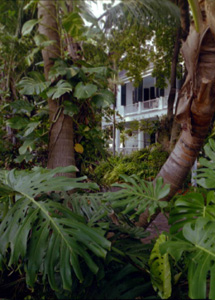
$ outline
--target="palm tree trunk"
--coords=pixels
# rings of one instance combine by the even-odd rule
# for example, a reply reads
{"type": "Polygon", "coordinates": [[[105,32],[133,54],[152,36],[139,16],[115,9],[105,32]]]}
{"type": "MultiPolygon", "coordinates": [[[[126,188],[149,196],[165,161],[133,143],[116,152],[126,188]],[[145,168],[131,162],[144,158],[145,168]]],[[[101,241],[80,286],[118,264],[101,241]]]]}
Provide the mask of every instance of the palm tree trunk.
{"type": "MultiPolygon", "coordinates": [[[[73,122],[72,118],[63,114],[63,110],[61,107],[61,99],[57,100],[48,99],[49,111],[49,117],[51,124],[49,135],[49,145],[48,168],[55,168],[61,166],[75,165],[74,145],[73,138],[73,122]]],[[[61,48],[59,31],[59,27],[56,6],[58,1],[52,0],[40,0],[38,6],[38,18],[41,19],[39,27],[39,32],[47,37],[49,41],[54,41],[54,43],[45,48],[42,52],[44,63],[44,69],[46,80],[48,80],[49,69],[53,66],[53,58],[61,57],[61,48]]],[[[71,173],[69,176],[73,176],[71,173]]]]}
{"type": "Polygon", "coordinates": [[[180,92],[180,100],[176,115],[177,121],[181,123],[182,131],[181,135],[176,145],[169,158],[162,168],[158,175],[164,178],[165,183],[170,183],[171,186],[170,199],[181,186],[192,166],[203,144],[209,128],[215,109],[215,38],[207,23],[206,19],[199,33],[198,34],[191,25],[189,35],[182,48],[182,53],[184,57],[186,66],[188,73],[186,80],[180,92]]]}
{"type": "MultiPolygon", "coordinates": [[[[184,57],[188,74],[184,84],[179,94],[179,104],[177,110],[176,117],[177,121],[181,123],[182,131],[180,137],[174,149],[160,171],[157,177],[163,177],[165,183],[170,185],[170,192],[168,196],[165,200],[170,200],[182,185],[195,161],[203,145],[209,129],[215,110],[215,24],[214,19],[208,20],[205,13],[205,2],[201,0],[202,22],[199,34],[191,24],[189,34],[182,47],[182,53],[184,57]],[[214,28],[209,28],[214,25],[214,28]]],[[[141,215],[137,225],[141,226],[146,228],[149,224],[147,221],[148,215],[147,211],[141,215]]],[[[206,6],[206,12],[211,15],[211,11],[215,11],[215,2],[207,0],[206,3],[209,7],[210,4],[214,6],[213,9],[206,6]]]]}

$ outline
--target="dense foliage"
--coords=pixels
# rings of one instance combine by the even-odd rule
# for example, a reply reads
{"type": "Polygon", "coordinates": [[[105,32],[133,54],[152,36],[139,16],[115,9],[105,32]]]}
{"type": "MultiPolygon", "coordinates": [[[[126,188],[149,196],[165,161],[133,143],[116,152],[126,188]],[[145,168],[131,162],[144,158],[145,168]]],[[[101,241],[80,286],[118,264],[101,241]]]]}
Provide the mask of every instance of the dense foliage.
{"type": "MultiPolygon", "coordinates": [[[[172,202],[159,201],[169,193],[169,185],[164,186],[161,178],[157,179],[156,183],[147,182],[137,177],[121,176],[124,183],[116,185],[121,189],[117,192],[97,193],[89,193],[89,189],[94,189],[98,188],[95,184],[84,182],[85,178],[71,179],[64,177],[53,177],[57,172],[74,172],[75,168],[60,168],[50,171],[40,168],[36,168],[31,171],[8,171],[1,172],[0,185],[1,220],[0,229],[1,234],[0,263],[2,273],[1,292],[4,297],[7,293],[16,298],[16,292],[12,289],[8,292],[7,277],[8,272],[13,273],[11,285],[18,287],[18,281],[23,287],[24,281],[33,289],[29,290],[25,289],[24,295],[35,298],[48,295],[53,298],[101,299],[131,299],[141,296],[166,299],[179,293],[181,298],[186,298],[188,289],[190,298],[195,299],[200,297],[205,299],[208,291],[210,298],[214,298],[214,246],[211,237],[214,233],[215,199],[214,191],[204,189],[198,189],[185,195],[180,195],[172,202]],[[164,233],[156,240],[144,243],[148,235],[144,228],[135,226],[140,214],[148,207],[151,216],[158,210],[169,214],[170,233],[164,233]],[[43,293],[37,291],[37,285],[44,285],[43,293]],[[65,192],[73,188],[77,190],[72,195],[65,192]],[[55,192],[48,192],[55,188],[55,192]]],[[[215,176],[214,164],[215,150],[215,141],[211,139],[204,149],[207,157],[200,160],[202,167],[198,173],[198,184],[210,189],[214,187],[214,183],[210,179],[215,176]]]]}
{"type": "MultiPolygon", "coordinates": [[[[177,27],[178,8],[171,2],[163,0],[144,1],[140,0],[124,1],[115,7],[108,6],[106,24],[103,31],[89,11],[85,1],[57,1],[53,15],[59,40],[53,40],[38,32],[41,19],[37,18],[37,1],[2,0],[0,4],[0,36],[0,168],[0,298],[9,299],[107,299],[163,298],[198,299],[215,298],[215,245],[213,239],[215,232],[215,143],[211,138],[204,148],[205,157],[199,160],[201,165],[197,177],[198,186],[176,196],[168,203],[167,198],[172,188],[164,179],[156,175],[169,155],[157,144],[125,156],[121,155],[113,157],[104,150],[106,141],[101,128],[101,120],[104,116],[110,121],[113,114],[111,106],[115,102],[118,68],[125,68],[137,85],[143,71],[149,64],[149,56],[155,63],[154,74],[160,87],[165,86],[165,77],[170,78],[170,68],[177,27]],[[70,166],[46,169],[51,131],[57,122],[61,121],[55,136],[55,143],[62,131],[66,117],[73,121],[69,131],[73,132],[74,143],[68,153],[75,151],[76,166],[70,166]],[[150,232],[140,222],[144,216],[149,224],[160,211],[166,218],[171,228],[150,238],[150,232]],[[56,43],[59,53],[48,61],[51,66],[47,72],[43,50],[56,43]],[[109,187],[112,182],[115,192],[99,192],[99,185],[109,187]],[[57,108],[51,121],[50,103],[55,103],[57,108]],[[91,27],[84,26],[84,19],[91,23],[91,27]],[[157,49],[149,42],[153,38],[157,49]]],[[[197,2],[190,0],[196,27],[201,27],[196,16],[197,2]]],[[[43,1],[43,5],[53,3],[55,1],[43,1]]]]}
{"type": "Polygon", "coordinates": [[[120,175],[124,174],[127,175],[137,174],[141,179],[153,180],[156,176],[158,172],[166,160],[168,156],[167,152],[162,150],[162,146],[158,144],[153,144],[148,147],[137,151],[135,151],[128,155],[119,155],[114,157],[110,156],[108,160],[99,162],[95,169],[87,174],[90,178],[96,182],[101,185],[108,186],[113,183],[120,181],[120,175]]]}

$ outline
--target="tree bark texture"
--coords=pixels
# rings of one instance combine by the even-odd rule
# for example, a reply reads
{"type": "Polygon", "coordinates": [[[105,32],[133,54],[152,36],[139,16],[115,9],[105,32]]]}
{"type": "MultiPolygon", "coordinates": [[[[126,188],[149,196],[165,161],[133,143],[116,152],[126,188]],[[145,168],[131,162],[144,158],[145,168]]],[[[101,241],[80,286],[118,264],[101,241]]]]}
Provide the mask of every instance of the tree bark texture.
{"type": "MultiPolygon", "coordinates": [[[[73,121],[71,117],[64,115],[63,110],[61,104],[62,99],[54,100],[50,99],[48,100],[49,110],[49,117],[51,124],[49,135],[49,151],[48,162],[47,167],[51,169],[61,166],[75,165],[74,147],[73,136],[73,121]]],[[[53,0],[40,0],[38,6],[38,19],[40,17],[39,32],[47,37],[49,41],[54,41],[53,44],[45,48],[42,52],[44,63],[44,71],[46,79],[48,81],[49,71],[54,63],[53,59],[56,58],[61,57],[61,48],[59,30],[59,26],[57,17],[57,13],[56,9],[57,1],[53,0]]],[[[73,174],[66,174],[72,177],[75,175],[73,174]]]]}
{"type": "Polygon", "coordinates": [[[199,33],[196,32],[193,25],[191,25],[189,35],[183,44],[182,49],[182,53],[184,57],[186,66],[188,73],[186,80],[179,94],[179,103],[176,115],[176,120],[181,124],[182,130],[180,137],[175,147],[167,161],[162,168],[158,175],[164,178],[164,182],[171,184],[171,190],[168,198],[171,198],[181,186],[189,172],[203,144],[209,128],[215,109],[215,38],[207,22],[207,17],[203,22],[199,33]]]}
{"type": "MultiPolygon", "coordinates": [[[[178,141],[174,149],[156,177],[163,177],[165,183],[170,185],[170,193],[164,200],[170,200],[182,185],[195,161],[208,133],[209,128],[215,111],[215,22],[212,16],[215,16],[215,1],[209,0],[199,0],[202,17],[199,34],[195,29],[193,23],[190,27],[188,38],[183,43],[182,50],[182,54],[184,58],[187,72],[187,76],[185,81],[179,94],[179,101],[176,114],[176,120],[181,124],[182,130],[178,141]]],[[[149,223],[147,220],[149,216],[148,210],[141,215],[137,224],[139,226],[147,228],[157,215],[156,213],[151,219],[149,223]]]]}

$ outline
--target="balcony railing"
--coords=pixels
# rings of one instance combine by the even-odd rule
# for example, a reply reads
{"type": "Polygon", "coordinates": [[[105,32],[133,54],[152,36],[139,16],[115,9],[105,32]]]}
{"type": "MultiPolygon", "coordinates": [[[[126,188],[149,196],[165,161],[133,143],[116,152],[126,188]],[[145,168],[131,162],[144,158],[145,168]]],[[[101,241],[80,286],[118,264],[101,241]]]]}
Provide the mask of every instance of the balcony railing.
{"type": "Polygon", "coordinates": [[[125,115],[135,113],[141,113],[147,110],[162,109],[166,108],[167,106],[167,102],[168,96],[164,97],[156,98],[154,99],[142,102],[135,103],[130,105],[126,105],[125,108],[125,115]]]}
{"type": "Polygon", "coordinates": [[[148,109],[152,109],[159,108],[159,103],[161,99],[159,98],[155,98],[157,99],[154,99],[146,101],[140,103],[142,107],[142,110],[148,109]]]}
{"type": "Polygon", "coordinates": [[[135,113],[138,112],[139,107],[139,103],[133,103],[135,104],[127,105],[125,107],[125,114],[135,113]]]}

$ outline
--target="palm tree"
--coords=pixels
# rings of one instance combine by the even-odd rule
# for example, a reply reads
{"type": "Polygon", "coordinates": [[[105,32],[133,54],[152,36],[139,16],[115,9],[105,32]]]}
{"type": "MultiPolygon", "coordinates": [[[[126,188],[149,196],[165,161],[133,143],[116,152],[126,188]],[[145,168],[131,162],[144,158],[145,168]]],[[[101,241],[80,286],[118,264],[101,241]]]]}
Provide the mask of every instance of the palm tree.
{"type": "MultiPolygon", "coordinates": [[[[178,41],[176,39],[175,52],[176,59],[181,45],[178,44],[182,43],[182,52],[185,62],[186,69],[188,74],[179,95],[179,102],[176,115],[176,119],[181,125],[182,131],[179,139],[169,158],[162,168],[158,175],[163,177],[165,182],[171,184],[171,190],[169,196],[170,199],[181,186],[190,170],[203,144],[208,131],[215,108],[214,104],[215,98],[215,89],[214,85],[215,77],[215,54],[214,25],[213,14],[215,7],[214,1],[208,0],[189,0],[196,21],[196,25],[190,22],[188,0],[171,1],[179,6],[181,25],[179,29],[178,41]]],[[[141,0],[132,2],[144,4],[142,7],[147,11],[147,4],[150,2],[141,0]]],[[[126,0],[121,6],[126,5],[126,0]]],[[[173,70],[175,73],[175,64],[173,70]]],[[[129,12],[133,12],[131,8],[129,12]]]]}
{"type": "MultiPolygon", "coordinates": [[[[187,77],[179,93],[179,101],[176,114],[176,119],[181,125],[181,133],[175,146],[168,159],[161,169],[157,176],[163,178],[165,183],[170,185],[170,192],[164,200],[170,200],[182,185],[194,163],[203,145],[208,132],[215,109],[215,23],[213,18],[215,17],[215,2],[208,0],[189,0],[195,19],[195,24],[190,22],[188,15],[188,6],[184,3],[188,1],[181,1],[181,23],[182,33],[182,54],[184,58],[187,71],[187,77]]],[[[149,224],[148,219],[148,213],[147,211],[140,216],[138,225],[146,228],[149,224]]]]}
{"type": "Polygon", "coordinates": [[[176,115],[176,120],[181,123],[182,130],[178,141],[174,149],[158,175],[163,177],[165,182],[171,184],[171,190],[168,198],[172,197],[181,186],[194,163],[203,144],[209,128],[215,109],[215,43],[213,13],[215,8],[214,1],[205,0],[201,1],[191,1],[195,8],[196,24],[191,23],[188,35],[183,43],[182,52],[188,74],[179,95],[179,103],[176,115]]]}

